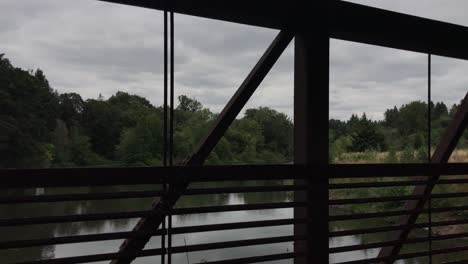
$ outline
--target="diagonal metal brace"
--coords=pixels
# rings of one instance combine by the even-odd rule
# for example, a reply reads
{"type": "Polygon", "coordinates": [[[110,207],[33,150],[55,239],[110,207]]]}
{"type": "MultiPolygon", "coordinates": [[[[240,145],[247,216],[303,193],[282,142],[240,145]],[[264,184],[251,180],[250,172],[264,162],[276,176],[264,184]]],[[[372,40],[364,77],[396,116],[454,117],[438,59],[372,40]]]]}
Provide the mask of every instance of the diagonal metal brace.
{"type": "MultiPolygon", "coordinates": [[[[283,30],[279,33],[243,82],[218,117],[213,128],[200,143],[193,155],[188,158],[185,163],[186,166],[197,166],[202,165],[213,149],[242,109],[291,41],[294,35],[291,31],[283,30]]],[[[177,201],[184,193],[187,189],[189,185],[190,181],[184,181],[176,184],[171,184],[166,194],[153,204],[152,213],[148,216],[139,220],[133,231],[138,232],[146,232],[154,230],[160,226],[168,212],[173,208],[177,201]]],[[[126,257],[113,260],[110,264],[129,264],[135,259],[139,251],[143,249],[150,239],[150,235],[139,238],[127,238],[120,247],[119,252],[126,257]]]]}
{"type": "MultiPolygon", "coordinates": [[[[460,105],[452,121],[442,137],[441,141],[435,150],[431,158],[431,163],[436,164],[447,163],[451,155],[468,124],[468,92],[460,105]]],[[[415,188],[412,195],[422,196],[417,200],[408,201],[405,205],[404,210],[411,211],[411,213],[401,217],[395,225],[410,226],[416,223],[417,219],[429,198],[436,183],[440,177],[440,175],[429,175],[429,184],[425,185],[420,185],[415,188]]],[[[382,248],[378,256],[378,257],[389,258],[384,262],[389,264],[394,262],[404,243],[407,239],[411,231],[411,228],[407,227],[406,228],[393,233],[391,239],[401,241],[396,245],[382,248]]],[[[420,180],[426,180],[428,176],[422,176],[417,179],[420,180]]]]}

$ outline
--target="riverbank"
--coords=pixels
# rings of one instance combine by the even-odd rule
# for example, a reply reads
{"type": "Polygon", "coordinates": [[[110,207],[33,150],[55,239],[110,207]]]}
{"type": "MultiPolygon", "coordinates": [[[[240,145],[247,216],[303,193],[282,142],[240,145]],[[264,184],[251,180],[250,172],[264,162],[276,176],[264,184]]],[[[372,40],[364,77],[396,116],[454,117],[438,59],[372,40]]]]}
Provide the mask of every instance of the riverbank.
{"type": "MultiPolygon", "coordinates": [[[[330,190],[330,199],[347,199],[411,195],[413,191],[414,187],[398,186],[396,187],[365,188],[334,190],[330,190]]],[[[408,155],[402,152],[391,153],[387,152],[362,152],[358,153],[344,153],[338,156],[333,163],[349,164],[389,163],[390,158],[389,155],[396,155],[392,158],[400,162],[403,155],[408,155]]],[[[380,212],[385,211],[402,210],[405,202],[394,201],[392,202],[370,203],[366,204],[348,205],[337,207],[340,210],[348,210],[354,213],[380,212]]],[[[459,220],[468,218],[468,211],[458,211],[454,212],[432,213],[432,219],[434,222],[438,221],[459,220]]],[[[447,198],[443,199],[432,199],[432,208],[443,207],[453,207],[462,206],[467,204],[465,198],[447,198]]],[[[435,235],[447,235],[468,232],[468,225],[456,225],[433,228],[432,230],[435,235]]],[[[392,177],[388,178],[338,179],[332,181],[332,183],[378,182],[410,180],[411,178],[392,177]]],[[[468,184],[454,184],[452,185],[438,185],[434,188],[433,193],[457,193],[468,192],[468,184]]],[[[468,149],[456,149],[448,162],[468,162],[468,149]]],[[[389,217],[384,220],[393,225],[398,217],[389,217]]],[[[421,222],[427,221],[427,215],[421,215],[417,221],[421,222]]],[[[452,178],[463,178],[467,175],[460,175],[458,176],[449,176],[452,178]]],[[[414,151],[414,158],[418,154],[414,151]]]]}

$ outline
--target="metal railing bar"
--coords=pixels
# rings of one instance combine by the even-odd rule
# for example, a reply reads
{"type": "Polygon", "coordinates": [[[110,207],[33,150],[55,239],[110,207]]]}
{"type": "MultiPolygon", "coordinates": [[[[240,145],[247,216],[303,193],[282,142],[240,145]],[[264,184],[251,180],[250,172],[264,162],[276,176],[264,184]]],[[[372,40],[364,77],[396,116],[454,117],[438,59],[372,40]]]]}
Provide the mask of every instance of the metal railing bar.
{"type": "MultiPolygon", "coordinates": [[[[151,213],[151,210],[145,210],[143,211],[117,212],[111,213],[98,213],[92,214],[70,215],[48,216],[25,218],[0,219],[0,226],[4,227],[7,226],[17,226],[43,224],[89,221],[109,220],[118,219],[137,218],[147,216],[151,213]]],[[[170,210],[173,215],[192,214],[197,213],[210,213],[234,211],[259,210],[278,209],[284,208],[301,207],[305,206],[306,202],[281,202],[279,203],[242,204],[240,205],[212,206],[200,207],[178,208],[170,210]]]]}
{"type": "MultiPolygon", "coordinates": [[[[88,242],[92,242],[123,239],[130,237],[141,237],[146,235],[158,236],[163,234],[164,230],[156,230],[151,232],[138,232],[132,231],[97,234],[83,235],[70,236],[47,238],[37,239],[5,241],[0,242],[0,249],[21,248],[28,247],[52,245],[88,242]]],[[[171,234],[180,234],[228,230],[267,227],[305,223],[306,223],[306,219],[279,219],[277,220],[251,221],[249,222],[225,223],[221,224],[203,225],[179,227],[173,228],[171,234]]]]}
{"type": "MultiPolygon", "coordinates": [[[[180,253],[209,250],[240,247],[288,242],[301,240],[305,240],[307,237],[291,236],[281,236],[279,237],[275,237],[251,239],[231,241],[219,242],[194,245],[172,247],[171,252],[175,254],[180,253]]],[[[138,253],[133,255],[127,255],[119,253],[98,254],[74,257],[70,257],[22,262],[16,264],[65,264],[80,263],[93,262],[116,259],[116,258],[123,259],[130,257],[140,257],[160,255],[162,254],[162,249],[145,249],[147,250],[142,250],[138,253]]]]}
{"type": "Polygon", "coordinates": [[[306,202],[281,202],[277,203],[271,203],[249,204],[234,205],[216,206],[197,207],[183,208],[175,208],[170,211],[175,215],[207,213],[225,212],[234,211],[258,210],[273,209],[277,209],[298,207],[302,207],[306,206],[306,202]]]}
{"type": "Polygon", "coordinates": [[[304,256],[304,254],[292,252],[293,253],[288,253],[276,254],[260,256],[249,257],[234,259],[222,260],[216,261],[212,261],[197,263],[195,264],[242,264],[257,263],[269,261],[272,261],[288,259],[304,256]]]}
{"type": "Polygon", "coordinates": [[[334,231],[330,231],[329,233],[329,237],[336,237],[347,236],[362,235],[376,233],[387,232],[391,231],[400,230],[404,228],[406,228],[406,226],[385,226],[383,227],[375,227],[371,228],[355,229],[346,230],[334,231]]]}
{"type": "MultiPolygon", "coordinates": [[[[339,199],[335,199],[329,200],[329,205],[343,205],[375,203],[382,202],[403,201],[420,199],[423,195],[402,195],[400,196],[391,196],[375,197],[355,198],[339,199]]],[[[468,192],[461,192],[457,193],[438,193],[430,195],[431,199],[454,198],[461,198],[468,197],[468,192]]]]}
{"type": "Polygon", "coordinates": [[[290,219],[266,220],[260,221],[238,222],[236,223],[227,223],[207,225],[188,226],[182,227],[173,228],[173,234],[179,234],[192,233],[203,232],[218,231],[238,229],[255,228],[264,227],[268,227],[286,225],[299,224],[306,223],[308,219],[295,219],[294,218],[290,219]]]}
{"type": "Polygon", "coordinates": [[[392,259],[391,257],[382,257],[366,259],[336,263],[339,264],[361,264],[380,263],[384,261],[396,260],[416,258],[420,257],[424,257],[434,255],[439,255],[444,254],[455,253],[464,251],[468,251],[468,246],[459,246],[461,247],[456,247],[440,249],[433,249],[431,252],[427,251],[414,252],[410,253],[400,254],[396,256],[396,257],[392,259]]]}
{"type": "Polygon", "coordinates": [[[98,186],[129,185],[152,184],[177,183],[188,180],[192,182],[217,181],[269,180],[302,178],[305,176],[303,170],[305,166],[299,165],[234,165],[212,166],[196,166],[186,167],[182,166],[166,167],[151,167],[87,168],[51,169],[0,169],[0,175],[4,178],[8,178],[8,181],[4,181],[0,183],[0,189],[11,188],[57,187],[98,186]]]}
{"type": "MultiPolygon", "coordinates": [[[[121,212],[113,213],[104,213],[58,216],[50,216],[27,218],[4,219],[0,219],[0,226],[13,226],[41,224],[87,221],[93,221],[142,217],[147,215],[152,211],[146,210],[144,211],[121,212]]],[[[232,211],[257,210],[286,208],[307,206],[305,202],[281,202],[279,203],[243,204],[239,205],[213,206],[201,207],[179,208],[171,210],[174,215],[201,213],[210,213],[232,211]]],[[[400,210],[398,211],[367,213],[329,216],[329,221],[339,221],[360,219],[403,215],[409,213],[408,211],[400,210]]],[[[462,206],[460,207],[434,208],[432,212],[443,212],[461,210],[467,210],[467,206],[462,206]]]]}
{"type": "Polygon", "coordinates": [[[304,190],[308,187],[304,185],[289,185],[267,186],[259,186],[237,187],[213,188],[198,188],[188,189],[183,195],[199,195],[214,194],[233,193],[237,193],[260,192],[270,192],[293,191],[304,190]]]}
{"type": "Polygon", "coordinates": [[[434,241],[438,241],[454,239],[464,238],[468,237],[468,231],[463,233],[453,234],[432,236],[432,238],[426,236],[424,237],[410,238],[406,240],[402,241],[398,240],[377,242],[347,246],[335,247],[329,249],[329,253],[332,254],[347,252],[359,250],[363,250],[388,246],[393,246],[399,244],[407,244],[422,243],[427,242],[431,240],[434,241]]]}
{"type": "MultiPolygon", "coordinates": [[[[394,211],[377,212],[367,213],[346,214],[340,215],[335,215],[329,216],[329,221],[342,221],[362,219],[383,217],[396,216],[406,215],[415,211],[413,210],[396,210],[394,211]]],[[[443,207],[438,207],[430,209],[432,210],[427,209],[417,210],[421,214],[426,214],[430,212],[435,213],[449,212],[460,211],[468,210],[468,204],[463,206],[443,207]]]]}
{"type": "MultiPolygon", "coordinates": [[[[0,197],[0,204],[34,203],[55,202],[80,201],[85,200],[97,200],[120,199],[126,199],[156,197],[162,195],[164,191],[156,190],[158,191],[137,191],[131,192],[83,193],[69,194],[47,195],[41,195],[0,197]]],[[[295,185],[282,185],[278,186],[262,186],[240,187],[212,188],[206,188],[190,189],[183,195],[202,195],[211,194],[234,193],[265,192],[271,192],[294,191],[304,190],[307,186],[295,185]]],[[[414,200],[419,199],[421,195],[403,195],[401,196],[373,197],[359,198],[339,199],[329,200],[329,205],[340,205],[383,202],[414,200]]],[[[468,192],[462,192],[458,193],[440,193],[431,195],[431,199],[456,198],[468,197],[468,192]]]]}
{"type": "Polygon", "coordinates": [[[366,264],[377,263],[381,263],[389,259],[389,257],[377,257],[379,258],[374,258],[362,259],[358,260],[350,261],[335,263],[336,264],[366,264]]]}
{"type": "Polygon", "coordinates": [[[425,180],[405,181],[395,181],[373,182],[367,182],[345,183],[335,183],[329,184],[329,189],[343,189],[366,188],[389,187],[410,186],[425,185],[431,183],[438,185],[459,184],[468,184],[468,178],[464,179],[448,179],[438,180],[434,182],[425,180]]]}
{"type": "Polygon", "coordinates": [[[468,259],[463,259],[465,260],[459,260],[447,262],[443,262],[442,264],[466,264],[468,263],[468,259]]]}
{"type": "Polygon", "coordinates": [[[137,218],[145,216],[151,212],[148,209],[143,211],[120,212],[112,213],[97,213],[91,214],[69,215],[47,216],[24,218],[0,219],[0,226],[4,227],[9,226],[18,226],[31,225],[42,224],[65,223],[70,222],[93,221],[121,219],[137,218]]]}
{"type": "Polygon", "coordinates": [[[219,249],[240,247],[258,245],[289,242],[293,241],[306,240],[306,236],[281,236],[277,237],[259,238],[242,240],[228,241],[210,243],[194,245],[183,246],[173,247],[172,249],[172,253],[182,253],[189,252],[210,250],[219,249]]]}
{"type": "MultiPolygon", "coordinates": [[[[36,203],[53,202],[66,202],[71,201],[94,200],[125,199],[157,197],[161,196],[165,192],[162,190],[157,190],[155,191],[140,191],[118,192],[97,193],[93,193],[49,195],[43,195],[0,197],[0,204],[36,203]]],[[[238,187],[214,188],[204,188],[190,189],[183,195],[205,195],[212,194],[235,193],[262,192],[271,192],[290,191],[303,190],[307,187],[296,185],[281,185],[277,186],[260,186],[238,187]]]]}
{"type": "Polygon", "coordinates": [[[383,178],[402,177],[416,177],[430,175],[452,176],[455,175],[468,175],[468,163],[450,163],[442,164],[432,163],[434,164],[422,163],[416,164],[411,164],[329,164],[327,178],[334,179],[370,178],[383,177],[383,178]]]}
{"type": "Polygon", "coordinates": [[[67,257],[51,259],[36,260],[32,261],[18,262],[14,264],[66,264],[89,263],[102,261],[111,260],[119,258],[123,259],[131,257],[159,256],[163,253],[163,249],[148,249],[142,251],[135,255],[125,254],[120,252],[114,253],[107,253],[87,255],[81,256],[67,257]]]}
{"type": "Polygon", "coordinates": [[[10,179],[0,183],[0,188],[19,188],[81,186],[101,186],[124,185],[152,184],[175,183],[186,180],[193,182],[200,181],[229,181],[252,180],[298,179],[306,177],[305,171],[313,171],[330,179],[347,178],[403,177],[417,177],[423,175],[431,175],[438,174],[446,176],[451,175],[468,175],[468,163],[451,163],[449,164],[331,164],[327,166],[290,164],[266,165],[193,166],[189,167],[180,166],[168,167],[144,167],[84,168],[48,169],[0,169],[0,176],[10,179]]]}
{"type": "Polygon", "coordinates": [[[4,241],[0,242],[0,249],[23,248],[28,247],[43,246],[52,245],[93,242],[111,240],[115,240],[124,239],[130,237],[141,237],[145,235],[159,236],[163,234],[163,230],[156,230],[151,232],[135,232],[131,231],[123,232],[106,233],[100,234],[80,235],[59,237],[46,238],[40,239],[18,240],[14,241],[4,241]]]}
{"type": "Polygon", "coordinates": [[[335,199],[329,200],[329,205],[343,205],[362,204],[374,203],[383,202],[403,201],[410,200],[415,200],[420,198],[422,196],[414,195],[404,195],[400,196],[396,196],[378,197],[354,198],[340,199],[335,199]]]}
{"type": "Polygon", "coordinates": [[[146,198],[153,197],[157,197],[163,194],[164,191],[157,190],[155,191],[140,191],[118,192],[94,193],[84,193],[49,195],[44,195],[20,196],[0,197],[0,204],[8,204],[31,203],[58,202],[78,201],[89,200],[98,200],[121,199],[146,198]]]}
{"type": "Polygon", "coordinates": [[[367,182],[345,183],[332,183],[328,185],[330,190],[337,189],[345,189],[366,188],[388,187],[414,186],[419,185],[424,185],[428,183],[428,181],[424,180],[418,180],[414,181],[397,181],[375,182],[367,182]]]}
{"type": "MultiPolygon", "coordinates": [[[[450,212],[457,211],[461,211],[468,210],[468,205],[464,205],[462,206],[441,207],[435,207],[431,208],[431,212],[434,213],[450,212]]],[[[421,212],[426,213],[430,212],[429,211],[428,209],[425,209],[421,212]]]]}
{"type": "Polygon", "coordinates": [[[434,249],[431,251],[422,251],[418,252],[401,254],[396,257],[396,260],[413,258],[420,257],[421,257],[445,254],[454,253],[465,251],[468,251],[468,246],[458,246],[460,247],[455,247],[439,249],[434,249]]]}
{"type": "Polygon", "coordinates": [[[459,198],[468,197],[468,192],[455,192],[451,193],[434,193],[430,195],[431,199],[451,198],[459,198]]]}
{"type": "Polygon", "coordinates": [[[347,214],[341,215],[335,215],[329,216],[329,221],[341,221],[354,220],[372,218],[388,217],[395,216],[399,216],[408,214],[412,211],[404,210],[396,210],[394,211],[379,212],[367,213],[347,214]]]}

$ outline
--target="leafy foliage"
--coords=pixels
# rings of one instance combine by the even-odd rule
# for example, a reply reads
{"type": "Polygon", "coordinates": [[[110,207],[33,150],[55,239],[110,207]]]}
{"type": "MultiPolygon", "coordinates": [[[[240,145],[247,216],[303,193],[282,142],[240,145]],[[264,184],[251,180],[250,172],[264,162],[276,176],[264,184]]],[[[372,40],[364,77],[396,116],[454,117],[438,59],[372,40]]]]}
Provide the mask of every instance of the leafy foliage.
{"type": "MultiPolygon", "coordinates": [[[[384,120],[376,121],[369,120],[364,113],[359,117],[353,114],[348,121],[334,120],[330,120],[330,158],[331,162],[339,160],[351,152],[367,153],[376,152],[386,153],[386,158],[382,161],[391,163],[400,162],[426,162],[428,157],[427,150],[427,117],[428,107],[427,103],[419,101],[414,101],[397,108],[395,105],[392,109],[387,109],[384,114],[384,120]]],[[[449,111],[446,105],[442,102],[438,102],[434,105],[432,101],[430,106],[432,127],[431,126],[432,139],[431,146],[437,146],[441,138],[458,106],[454,104],[449,111]]],[[[467,147],[468,139],[468,134],[467,132],[457,146],[463,148],[467,147]]],[[[376,161],[370,157],[368,162],[376,161]]]]}
{"type": "MultiPolygon", "coordinates": [[[[4,55],[0,55],[0,167],[12,168],[94,166],[137,166],[160,165],[163,158],[163,109],[152,105],[146,98],[120,91],[106,99],[101,95],[96,99],[84,99],[77,93],[59,93],[52,88],[42,70],[27,71],[14,67],[4,55]]],[[[418,100],[386,111],[384,120],[372,121],[364,113],[360,116],[353,114],[348,121],[330,120],[330,157],[332,161],[350,153],[359,153],[359,159],[369,160],[383,152],[388,152],[386,160],[390,162],[420,162],[427,158],[426,142],[427,104],[418,100]]],[[[293,158],[293,123],[286,115],[268,107],[261,107],[253,109],[247,109],[243,117],[236,119],[207,159],[207,164],[282,163],[291,162],[293,158]]],[[[194,151],[199,142],[212,126],[217,116],[195,99],[182,95],[178,97],[179,104],[174,111],[174,157],[176,163],[181,162],[194,151]]],[[[442,102],[431,103],[433,146],[438,143],[457,107],[453,105],[450,109],[442,102]]],[[[468,134],[463,137],[462,146],[467,146],[468,134]]]]}
{"type": "MultiPolygon", "coordinates": [[[[119,91],[106,100],[101,94],[97,99],[84,99],[77,93],[58,93],[51,88],[44,74],[40,69],[35,72],[14,68],[8,60],[1,55],[0,60],[0,123],[0,167],[12,168],[94,166],[137,166],[160,165],[163,157],[163,107],[155,107],[145,98],[119,91]]],[[[286,162],[291,160],[292,124],[286,115],[266,107],[255,109],[248,109],[244,117],[236,120],[212,153],[207,162],[211,164],[256,163],[286,162]]],[[[179,103],[174,112],[174,153],[176,162],[181,162],[192,153],[198,143],[212,125],[216,115],[196,100],[184,95],[178,97],[179,103]]]]}

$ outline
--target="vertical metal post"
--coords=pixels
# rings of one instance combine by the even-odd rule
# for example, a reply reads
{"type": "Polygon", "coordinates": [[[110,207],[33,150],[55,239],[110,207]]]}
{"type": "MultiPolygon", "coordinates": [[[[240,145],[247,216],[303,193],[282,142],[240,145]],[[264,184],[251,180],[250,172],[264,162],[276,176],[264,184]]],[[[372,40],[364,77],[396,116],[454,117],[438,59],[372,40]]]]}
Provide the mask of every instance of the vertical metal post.
{"type": "MultiPolygon", "coordinates": [[[[299,164],[320,164],[324,165],[328,164],[328,132],[329,110],[329,37],[326,18],[327,14],[326,3],[313,14],[318,16],[313,29],[310,28],[310,23],[297,22],[297,30],[295,38],[294,87],[294,163],[299,164]]],[[[295,193],[295,201],[306,201],[308,205],[306,208],[295,208],[294,217],[299,218],[308,217],[307,225],[294,225],[294,235],[301,236],[307,235],[307,242],[295,243],[295,252],[305,252],[307,257],[299,257],[295,258],[295,264],[310,263],[328,263],[328,184],[327,175],[320,175],[313,171],[309,171],[308,177],[305,181],[308,187],[307,191],[295,193]]],[[[298,6],[298,15],[305,10],[310,10],[310,8],[298,6]]],[[[310,18],[310,14],[303,13],[304,17],[310,18]]],[[[303,16],[299,15],[299,20],[303,16]]]]}
{"type": "MultiPolygon", "coordinates": [[[[174,149],[174,13],[171,11],[169,14],[169,18],[170,36],[169,40],[170,48],[170,58],[169,56],[170,64],[170,87],[169,102],[170,106],[169,111],[169,149],[168,147],[169,153],[169,166],[173,167],[174,149]]],[[[168,264],[172,264],[172,214],[169,209],[167,213],[168,219],[168,244],[167,248],[168,260],[168,264]]]]}
{"type": "MultiPolygon", "coordinates": [[[[168,106],[167,102],[168,88],[168,34],[167,11],[164,11],[164,88],[163,111],[163,117],[164,121],[163,126],[163,166],[165,167],[167,166],[168,144],[167,140],[168,136],[168,131],[167,127],[168,121],[168,110],[167,112],[168,106]]],[[[166,218],[165,216],[162,222],[162,227],[163,233],[161,237],[161,247],[163,250],[161,256],[161,264],[165,264],[166,254],[166,231],[167,233],[166,226],[166,218]]],[[[166,192],[168,187],[165,181],[163,185],[163,191],[166,192]]]]}
{"type": "MultiPolygon", "coordinates": [[[[428,57],[428,111],[427,115],[428,127],[428,133],[427,137],[428,137],[427,145],[428,163],[432,163],[431,154],[432,131],[432,112],[431,114],[432,109],[431,105],[432,101],[431,96],[431,69],[432,63],[431,59],[431,55],[429,52],[428,57]]],[[[429,195],[428,202],[428,225],[429,223],[428,232],[429,239],[428,246],[428,251],[430,252],[429,257],[429,264],[432,264],[432,251],[433,247],[432,238],[432,199],[429,195]]],[[[430,181],[430,177],[429,178],[430,181]]]]}

